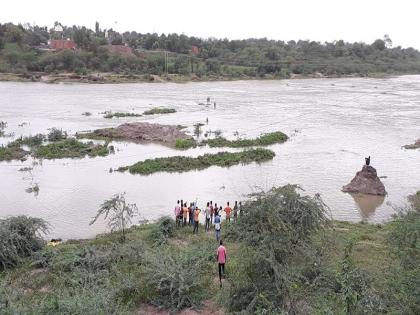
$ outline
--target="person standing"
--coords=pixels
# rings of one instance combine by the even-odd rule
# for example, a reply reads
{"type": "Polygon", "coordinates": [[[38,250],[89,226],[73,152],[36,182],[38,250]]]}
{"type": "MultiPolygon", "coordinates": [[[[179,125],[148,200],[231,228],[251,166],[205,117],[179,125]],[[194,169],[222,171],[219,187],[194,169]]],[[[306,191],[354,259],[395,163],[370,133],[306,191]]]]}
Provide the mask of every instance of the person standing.
{"type": "Polygon", "coordinates": [[[216,240],[219,241],[221,237],[221,218],[218,213],[215,217],[214,219],[215,231],[216,236],[216,240]]]}
{"type": "Polygon", "coordinates": [[[194,225],[194,209],[195,211],[194,203],[190,203],[189,212],[189,225],[194,225]]]}
{"type": "Polygon", "coordinates": [[[230,218],[232,210],[232,208],[230,208],[229,204],[229,200],[227,203],[227,205],[224,210],[226,214],[226,220],[229,224],[230,222],[230,218]]]}
{"type": "Polygon", "coordinates": [[[205,231],[208,231],[210,228],[210,219],[211,211],[210,204],[211,203],[207,202],[207,205],[205,209],[205,231]]]}
{"type": "Polygon", "coordinates": [[[179,204],[181,202],[178,200],[174,210],[176,225],[178,228],[181,224],[180,222],[180,218],[181,208],[179,204]]]}
{"type": "Polygon", "coordinates": [[[213,224],[214,210],[213,204],[211,200],[210,203],[210,225],[211,225],[213,224]]]}
{"type": "Polygon", "coordinates": [[[233,210],[233,220],[235,224],[237,222],[238,214],[238,203],[236,200],[235,203],[233,210]]]}
{"type": "Polygon", "coordinates": [[[225,266],[227,259],[227,254],[226,249],[223,245],[223,241],[221,239],[220,241],[220,245],[217,250],[217,256],[219,275],[220,287],[222,287],[222,278],[225,278],[225,266]]]}
{"type": "Polygon", "coordinates": [[[199,221],[199,215],[201,211],[198,207],[195,207],[194,210],[194,226],[193,233],[198,233],[199,221]]]}
{"type": "Polygon", "coordinates": [[[183,210],[183,226],[186,226],[187,224],[188,210],[187,203],[184,203],[183,210]]]}

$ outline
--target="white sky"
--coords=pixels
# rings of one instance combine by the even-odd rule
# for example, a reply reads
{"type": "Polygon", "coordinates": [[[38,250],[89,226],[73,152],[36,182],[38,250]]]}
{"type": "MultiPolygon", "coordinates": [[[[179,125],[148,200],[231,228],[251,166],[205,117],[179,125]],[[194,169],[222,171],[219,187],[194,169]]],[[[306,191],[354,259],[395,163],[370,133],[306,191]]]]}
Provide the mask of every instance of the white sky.
{"type": "Polygon", "coordinates": [[[249,37],[288,40],[308,39],[322,42],[343,39],[350,42],[359,41],[370,43],[375,39],[382,38],[384,34],[389,34],[395,46],[412,47],[420,49],[420,37],[418,33],[420,24],[420,0],[253,0],[209,0],[205,1],[195,0],[101,0],[39,0],[16,0],[12,1],[0,0],[0,22],[31,23],[51,27],[54,21],[58,21],[65,25],[84,25],[93,29],[95,21],[99,21],[101,28],[113,28],[118,31],[134,30],[141,33],[153,32],[162,33],[183,33],[190,36],[241,39],[249,37]]]}

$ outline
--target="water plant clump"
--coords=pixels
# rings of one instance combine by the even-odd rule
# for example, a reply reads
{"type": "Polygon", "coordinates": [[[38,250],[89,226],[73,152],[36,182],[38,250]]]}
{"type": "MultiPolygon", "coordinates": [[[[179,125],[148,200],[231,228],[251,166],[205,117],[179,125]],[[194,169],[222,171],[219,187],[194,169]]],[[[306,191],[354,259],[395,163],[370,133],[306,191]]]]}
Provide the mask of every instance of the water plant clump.
{"type": "Polygon", "coordinates": [[[222,137],[217,137],[213,139],[208,139],[203,142],[211,147],[230,147],[234,148],[256,146],[263,146],[270,145],[287,141],[288,137],[287,135],[279,131],[273,132],[264,134],[254,139],[244,139],[228,140],[222,137]]]}
{"type": "Polygon", "coordinates": [[[90,157],[101,156],[105,156],[109,154],[108,143],[103,144],[105,145],[96,144],[91,141],[86,143],[79,141],[74,138],[67,138],[67,139],[40,146],[34,151],[34,156],[38,158],[52,159],[65,158],[81,158],[87,155],[90,157]]]}
{"type": "Polygon", "coordinates": [[[175,143],[175,148],[178,149],[187,149],[192,148],[197,146],[197,142],[193,139],[177,139],[175,143]]]}
{"type": "Polygon", "coordinates": [[[104,116],[104,118],[109,119],[115,118],[132,117],[140,117],[143,115],[141,114],[132,113],[122,112],[107,112],[104,116]]]}
{"type": "Polygon", "coordinates": [[[0,146],[0,161],[23,160],[21,159],[24,159],[29,153],[29,152],[23,149],[18,145],[17,145],[13,143],[5,146],[0,146]]]}
{"type": "Polygon", "coordinates": [[[164,114],[175,113],[176,111],[175,109],[171,108],[160,107],[156,107],[149,110],[144,111],[144,115],[164,114]]]}
{"type": "Polygon", "coordinates": [[[61,129],[55,128],[51,128],[50,131],[47,136],[48,141],[53,142],[63,140],[67,138],[67,133],[61,129]]]}
{"type": "Polygon", "coordinates": [[[239,152],[221,152],[214,154],[206,154],[196,157],[178,156],[150,159],[145,160],[126,167],[120,167],[118,171],[128,171],[133,174],[139,174],[146,175],[158,172],[184,172],[194,170],[204,169],[214,165],[215,166],[227,167],[243,163],[262,162],[273,159],[275,155],[273,151],[265,149],[260,148],[239,152]]]}

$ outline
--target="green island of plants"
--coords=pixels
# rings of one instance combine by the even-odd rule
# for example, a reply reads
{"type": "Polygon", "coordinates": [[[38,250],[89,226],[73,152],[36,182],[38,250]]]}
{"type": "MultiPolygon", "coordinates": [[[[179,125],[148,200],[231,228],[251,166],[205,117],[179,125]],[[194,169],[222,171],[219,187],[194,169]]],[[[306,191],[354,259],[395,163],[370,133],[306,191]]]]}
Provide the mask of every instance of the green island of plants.
{"type": "Polygon", "coordinates": [[[121,219],[125,222],[133,208],[118,196],[101,204],[99,215],[105,215],[112,208],[110,223],[119,230],[89,240],[71,240],[54,247],[47,247],[41,237],[49,227],[43,220],[19,216],[0,220],[0,314],[136,314],[159,313],[166,310],[172,314],[191,307],[200,313],[265,314],[418,314],[420,310],[420,247],[418,235],[420,227],[420,192],[410,197],[411,203],[389,223],[381,224],[352,223],[329,220],[327,209],[319,196],[301,196],[296,186],[288,185],[253,195],[242,204],[237,223],[222,223],[222,235],[227,252],[226,276],[220,289],[217,274],[216,250],[218,246],[213,230],[207,234],[201,226],[198,234],[192,234],[192,227],[177,227],[173,219],[165,217],[154,223],[124,229],[121,219]]]}
{"type": "Polygon", "coordinates": [[[0,161],[6,161],[18,159],[24,159],[30,154],[37,158],[53,159],[66,158],[74,158],[83,157],[87,155],[91,157],[100,156],[105,156],[114,151],[114,146],[108,146],[108,141],[103,145],[95,144],[91,141],[86,143],[79,141],[74,138],[69,138],[66,132],[53,127],[47,135],[38,134],[33,136],[21,137],[9,143],[5,146],[0,146],[0,161]],[[29,147],[29,151],[21,147],[23,146],[29,147]]]}
{"type": "Polygon", "coordinates": [[[192,170],[198,170],[207,168],[211,166],[216,166],[227,167],[243,163],[262,162],[273,159],[275,155],[273,151],[265,149],[259,148],[257,149],[247,150],[240,152],[221,152],[214,154],[205,154],[197,157],[179,156],[149,159],[138,162],[130,166],[120,167],[118,171],[128,171],[133,174],[139,174],[146,175],[158,172],[184,172],[192,170]]]}
{"type": "Polygon", "coordinates": [[[104,118],[111,119],[115,117],[115,118],[132,117],[142,117],[142,114],[131,113],[123,112],[107,112],[104,116],[104,118]]]}
{"type": "Polygon", "coordinates": [[[230,147],[235,148],[255,146],[263,146],[270,145],[287,141],[288,137],[287,135],[279,131],[273,132],[264,134],[254,139],[244,139],[228,140],[223,137],[217,137],[213,139],[209,139],[202,142],[211,147],[230,147]]]}
{"type": "Polygon", "coordinates": [[[68,138],[61,141],[54,142],[44,145],[39,146],[35,151],[34,154],[35,157],[48,159],[71,158],[81,158],[87,155],[90,157],[101,156],[105,156],[109,154],[112,150],[112,146],[108,147],[108,143],[103,144],[105,145],[95,144],[92,142],[85,143],[78,140],[74,138],[68,138]]]}
{"type": "Polygon", "coordinates": [[[145,111],[144,111],[143,115],[149,115],[162,114],[175,113],[176,111],[176,110],[172,108],[156,107],[145,111]]]}

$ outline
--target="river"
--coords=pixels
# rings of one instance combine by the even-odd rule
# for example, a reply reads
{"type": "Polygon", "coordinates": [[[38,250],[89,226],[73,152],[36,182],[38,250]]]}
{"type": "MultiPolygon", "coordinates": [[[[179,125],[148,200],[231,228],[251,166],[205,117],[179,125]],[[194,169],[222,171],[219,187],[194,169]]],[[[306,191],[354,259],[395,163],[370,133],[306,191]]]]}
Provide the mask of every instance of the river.
{"type": "MultiPolygon", "coordinates": [[[[420,189],[420,150],[404,150],[402,146],[413,142],[420,137],[420,76],[404,76],[382,79],[365,78],[214,82],[177,84],[167,83],[110,84],[106,85],[80,84],[0,83],[0,120],[9,123],[5,131],[16,136],[48,132],[51,127],[61,128],[71,134],[79,131],[116,126],[127,121],[144,121],[169,124],[187,125],[192,133],[194,123],[209,121],[202,130],[220,130],[226,138],[258,136],[262,133],[279,130],[288,134],[291,139],[287,143],[270,146],[277,156],[271,161],[260,164],[239,165],[228,168],[212,167],[208,169],[176,174],[161,173],[145,176],[114,172],[108,170],[149,158],[182,154],[194,156],[222,149],[198,148],[180,152],[157,144],[141,144],[115,142],[116,152],[106,157],[75,159],[45,160],[34,167],[32,173],[18,171],[21,167],[32,165],[33,160],[0,162],[0,217],[22,214],[46,219],[51,225],[51,237],[74,238],[87,238],[108,230],[103,220],[89,227],[89,222],[95,215],[100,204],[115,193],[125,192],[127,201],[137,204],[141,214],[136,220],[154,220],[163,215],[172,215],[176,199],[198,201],[199,206],[210,200],[224,205],[226,201],[243,200],[250,193],[289,183],[301,185],[303,195],[320,193],[335,219],[379,223],[389,220],[397,208],[406,205],[406,196],[420,189]],[[349,182],[364,163],[364,157],[369,155],[389,194],[385,198],[354,196],[341,192],[341,187],[349,182]],[[154,106],[174,107],[178,112],[174,114],[114,119],[105,119],[100,113],[107,110],[140,113],[154,106]],[[32,183],[39,183],[39,194],[25,192],[32,183]],[[199,105],[209,96],[216,102],[216,107],[199,105]],[[83,116],[82,112],[91,112],[92,116],[83,116]]],[[[0,138],[0,144],[6,143],[14,138],[0,138]]]]}

